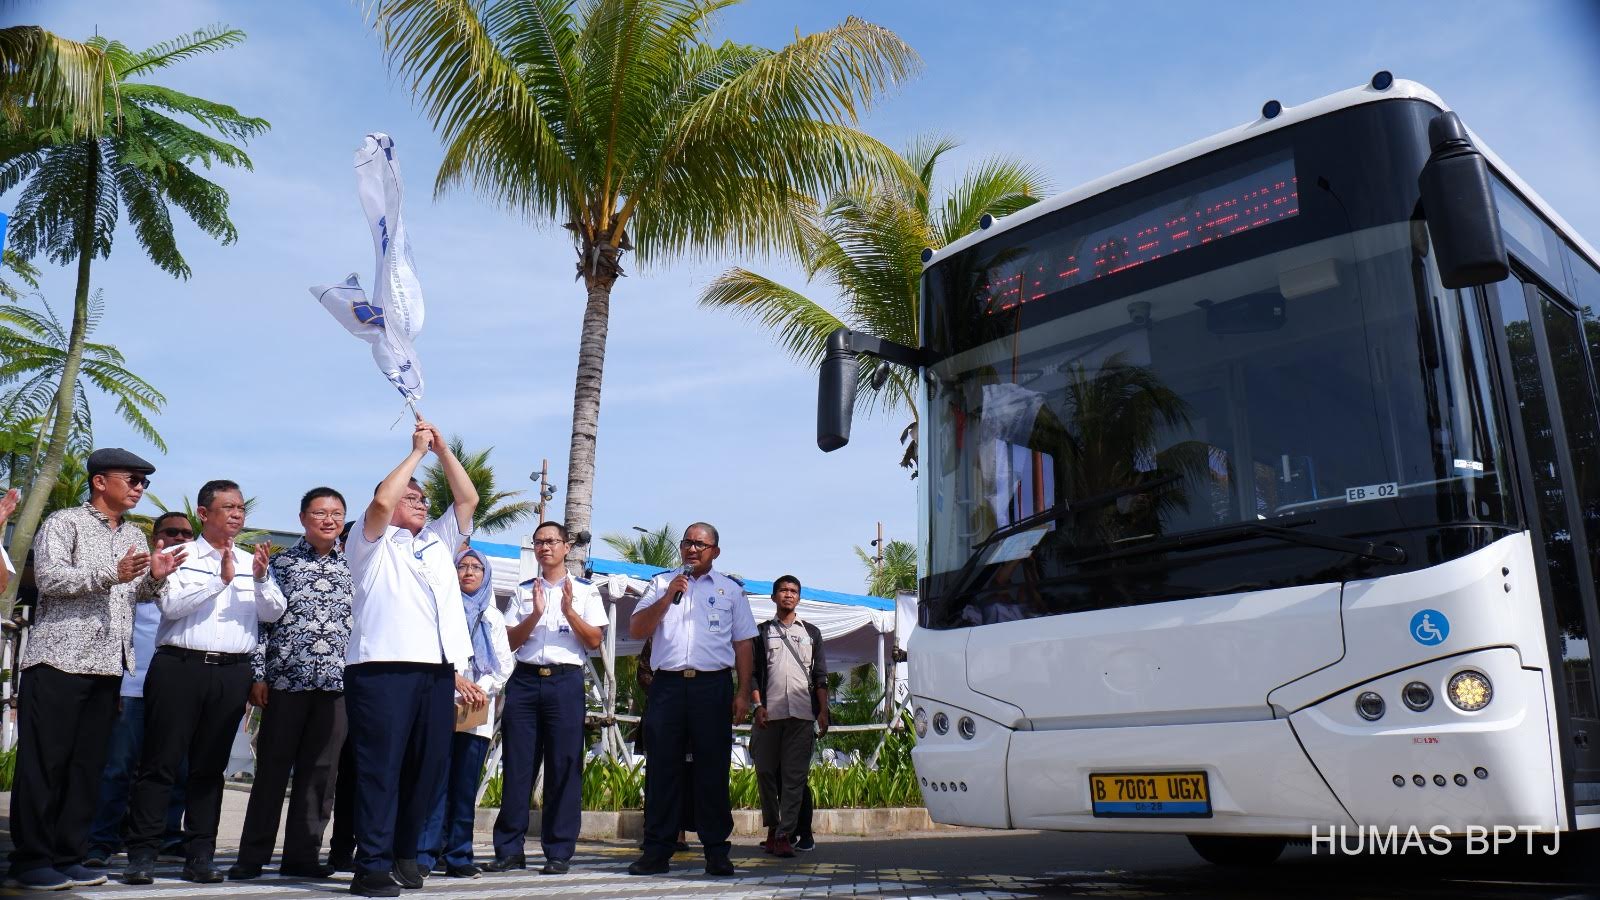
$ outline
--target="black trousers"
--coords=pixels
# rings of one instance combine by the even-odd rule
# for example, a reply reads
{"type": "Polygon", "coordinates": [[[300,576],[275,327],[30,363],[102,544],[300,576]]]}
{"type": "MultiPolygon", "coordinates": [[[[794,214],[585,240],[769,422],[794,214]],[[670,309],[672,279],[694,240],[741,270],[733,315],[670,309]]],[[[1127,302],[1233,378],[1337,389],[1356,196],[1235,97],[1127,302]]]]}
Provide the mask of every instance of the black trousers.
{"type": "Polygon", "coordinates": [[[169,647],[158,648],[148,671],[145,687],[146,731],[140,762],[130,794],[126,842],[130,860],[154,858],[163,838],[171,792],[185,753],[189,758],[184,836],[186,856],[191,859],[211,859],[215,849],[226,767],[245,707],[253,675],[248,660],[218,665],[202,661],[198,656],[180,656],[169,647]]]}
{"type": "Polygon", "coordinates": [[[692,803],[698,836],[708,859],[727,855],[732,825],[729,785],[732,739],[733,675],[727,670],[688,678],[659,671],[651,684],[645,720],[647,758],[644,855],[662,859],[672,856],[684,804],[692,803]],[[684,755],[693,752],[692,784],[684,783],[684,755]]]}
{"type": "Polygon", "coordinates": [[[294,771],[285,829],[282,864],[304,869],[319,864],[322,837],[332,811],[338,764],[347,732],[343,693],[327,691],[282,691],[270,690],[256,742],[257,756],[256,770],[240,841],[239,862],[246,865],[263,865],[272,859],[285,790],[294,771]]]}
{"type": "Polygon", "coordinates": [[[583,730],[585,716],[584,675],[580,668],[556,671],[546,677],[538,674],[539,667],[519,662],[507,684],[501,727],[502,749],[502,805],[494,826],[494,844],[497,859],[523,854],[530,817],[530,795],[542,764],[544,771],[541,838],[543,853],[549,860],[571,860],[581,827],[581,802],[583,730]]]}
{"type": "Polygon", "coordinates": [[[356,788],[354,761],[354,741],[349,737],[348,733],[339,756],[331,830],[329,838],[329,860],[346,864],[353,859],[355,847],[354,824],[354,800],[356,788]]]}
{"type": "Polygon", "coordinates": [[[356,771],[354,822],[357,850],[354,862],[356,873],[390,872],[396,859],[416,859],[423,828],[446,789],[450,748],[454,731],[454,669],[447,664],[368,662],[345,667],[345,698],[356,771]]]}
{"type": "Polygon", "coordinates": [[[68,866],[83,861],[116,712],[120,677],[71,674],[40,663],[24,670],[18,702],[18,738],[10,813],[10,827],[13,849],[9,857],[13,876],[37,869],[68,866]]]}

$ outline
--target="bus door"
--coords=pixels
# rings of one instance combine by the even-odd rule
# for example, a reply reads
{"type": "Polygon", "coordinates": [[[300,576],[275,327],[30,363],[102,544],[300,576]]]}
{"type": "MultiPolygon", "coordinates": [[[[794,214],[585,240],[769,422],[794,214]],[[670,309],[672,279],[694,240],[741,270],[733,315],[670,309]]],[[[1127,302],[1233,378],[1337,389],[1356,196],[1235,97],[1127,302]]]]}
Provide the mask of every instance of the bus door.
{"type": "Polygon", "coordinates": [[[1564,756],[1575,765],[1576,806],[1600,804],[1600,698],[1597,692],[1590,637],[1600,625],[1595,578],[1600,574],[1600,422],[1582,325],[1575,312],[1534,278],[1515,268],[1510,279],[1492,286],[1507,391],[1521,414],[1510,423],[1519,436],[1522,493],[1540,564],[1541,591],[1546,597],[1546,628],[1551,634],[1552,663],[1563,671],[1555,686],[1566,710],[1566,722],[1560,730],[1564,756]]]}

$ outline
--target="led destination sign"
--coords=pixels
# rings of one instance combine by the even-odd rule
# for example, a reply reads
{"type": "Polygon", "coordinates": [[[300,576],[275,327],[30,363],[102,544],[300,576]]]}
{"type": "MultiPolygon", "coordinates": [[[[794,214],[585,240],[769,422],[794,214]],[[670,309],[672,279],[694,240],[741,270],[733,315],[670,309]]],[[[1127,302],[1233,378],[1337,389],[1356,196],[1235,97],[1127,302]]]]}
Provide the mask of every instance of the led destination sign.
{"type": "Polygon", "coordinates": [[[976,298],[990,315],[1042,298],[1060,290],[1125,271],[1149,262],[1295,216],[1299,210],[1298,186],[1292,156],[1287,154],[1252,166],[1242,174],[1227,173],[1214,185],[1188,185],[1149,199],[1041,237],[1032,247],[1020,247],[1025,256],[1010,258],[987,269],[988,280],[979,286],[976,298]]]}

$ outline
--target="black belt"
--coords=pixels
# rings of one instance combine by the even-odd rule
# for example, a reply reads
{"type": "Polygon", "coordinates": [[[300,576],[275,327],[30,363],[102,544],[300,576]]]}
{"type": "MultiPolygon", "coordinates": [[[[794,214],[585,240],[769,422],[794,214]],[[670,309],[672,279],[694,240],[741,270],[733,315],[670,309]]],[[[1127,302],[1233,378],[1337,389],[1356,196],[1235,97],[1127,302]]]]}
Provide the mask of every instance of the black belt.
{"type": "Polygon", "coordinates": [[[522,671],[531,670],[534,675],[545,677],[577,671],[581,667],[575,664],[538,664],[523,662],[518,662],[515,670],[522,671]]]}
{"type": "Polygon", "coordinates": [[[679,670],[656,669],[654,673],[655,677],[671,677],[694,678],[701,676],[708,676],[729,673],[732,669],[726,668],[712,670],[695,670],[691,669],[679,670]]]}
{"type": "Polygon", "coordinates": [[[245,653],[231,653],[195,650],[168,645],[162,645],[157,652],[177,657],[181,659],[198,661],[210,665],[231,665],[248,662],[251,654],[245,653]]]}

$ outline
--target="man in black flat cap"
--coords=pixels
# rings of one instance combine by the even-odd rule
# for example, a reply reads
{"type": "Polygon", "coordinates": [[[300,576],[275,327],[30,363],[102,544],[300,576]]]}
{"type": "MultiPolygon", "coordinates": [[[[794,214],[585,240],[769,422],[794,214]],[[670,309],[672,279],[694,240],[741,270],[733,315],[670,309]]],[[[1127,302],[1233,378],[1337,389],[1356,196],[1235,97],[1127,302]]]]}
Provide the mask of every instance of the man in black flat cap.
{"type": "Polygon", "coordinates": [[[21,666],[15,779],[9,818],[12,841],[8,886],[38,891],[104,883],[105,875],[82,866],[123,673],[134,668],[132,637],[135,602],[153,600],[183,558],[182,551],[149,553],[145,533],[124,517],[140,500],[154,466],[127,450],[107,447],[89,456],[90,501],[55,513],[44,521],[34,541],[35,579],[39,596],[21,666]]]}

